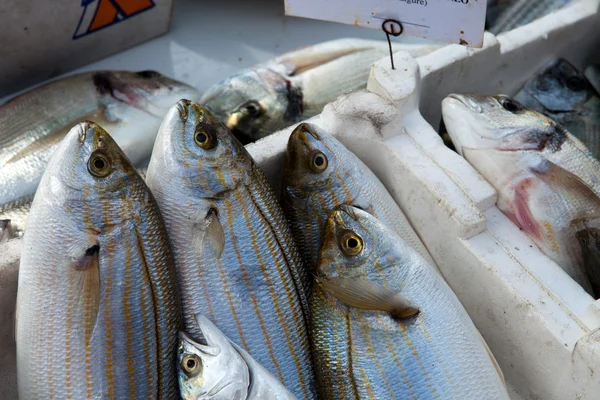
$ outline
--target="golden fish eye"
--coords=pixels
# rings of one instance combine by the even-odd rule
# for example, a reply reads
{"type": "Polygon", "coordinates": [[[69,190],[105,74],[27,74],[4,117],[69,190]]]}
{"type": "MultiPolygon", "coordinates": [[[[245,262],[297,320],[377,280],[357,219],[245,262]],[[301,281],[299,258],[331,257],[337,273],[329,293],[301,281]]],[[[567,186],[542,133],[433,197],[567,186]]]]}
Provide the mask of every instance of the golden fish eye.
{"type": "Polygon", "coordinates": [[[196,375],[200,372],[201,366],[201,359],[197,355],[193,354],[186,354],[183,358],[181,362],[181,368],[187,376],[192,376],[196,375]]]}
{"type": "Polygon", "coordinates": [[[311,170],[317,173],[321,173],[327,169],[328,163],[327,157],[322,152],[318,151],[313,154],[311,158],[310,165],[311,170]]]}
{"type": "Polygon", "coordinates": [[[88,171],[93,175],[97,177],[106,177],[111,173],[112,169],[109,159],[103,154],[98,152],[94,152],[90,157],[88,161],[88,171]]]}
{"type": "Polygon", "coordinates": [[[340,243],[342,251],[349,256],[355,256],[361,253],[363,246],[363,242],[362,238],[358,235],[352,232],[348,232],[342,236],[340,243]]]}
{"type": "Polygon", "coordinates": [[[202,148],[207,149],[212,149],[215,144],[214,135],[201,128],[197,128],[194,134],[194,140],[196,144],[202,148]]]}

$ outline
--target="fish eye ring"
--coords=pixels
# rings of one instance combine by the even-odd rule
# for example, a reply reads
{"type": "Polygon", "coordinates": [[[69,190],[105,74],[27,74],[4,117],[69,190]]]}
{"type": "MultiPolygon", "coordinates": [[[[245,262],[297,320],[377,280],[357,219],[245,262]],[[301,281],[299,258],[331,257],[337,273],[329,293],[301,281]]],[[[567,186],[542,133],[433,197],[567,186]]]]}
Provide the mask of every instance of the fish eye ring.
{"type": "Polygon", "coordinates": [[[361,237],[357,234],[353,232],[347,232],[341,237],[340,244],[342,250],[346,255],[351,256],[355,256],[361,253],[363,249],[363,241],[361,237]]]}
{"type": "Polygon", "coordinates": [[[328,160],[325,154],[319,151],[317,151],[313,153],[311,157],[309,166],[312,171],[316,173],[321,173],[325,171],[327,169],[328,165],[328,160]]]}
{"type": "Polygon", "coordinates": [[[522,110],[522,106],[517,102],[507,97],[500,100],[500,103],[504,109],[512,113],[516,113],[522,110]]]}
{"type": "Polygon", "coordinates": [[[201,368],[201,360],[197,355],[193,354],[186,354],[182,359],[181,364],[181,368],[187,376],[195,376],[200,372],[201,368]]]}
{"type": "Polygon", "coordinates": [[[88,161],[88,171],[94,176],[102,178],[108,176],[112,171],[110,160],[103,154],[99,152],[93,152],[88,161]]]}
{"type": "Polygon", "coordinates": [[[196,144],[200,147],[208,150],[213,148],[215,144],[214,136],[210,133],[201,128],[196,128],[194,135],[194,140],[196,144]]]}

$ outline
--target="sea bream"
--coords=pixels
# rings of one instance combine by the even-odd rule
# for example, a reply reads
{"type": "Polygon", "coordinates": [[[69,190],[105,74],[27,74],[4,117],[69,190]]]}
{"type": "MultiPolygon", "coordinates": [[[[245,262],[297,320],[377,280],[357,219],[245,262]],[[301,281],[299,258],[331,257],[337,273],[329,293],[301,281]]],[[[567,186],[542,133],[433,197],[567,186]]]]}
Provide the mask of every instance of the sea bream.
{"type": "Polygon", "coordinates": [[[316,273],[317,283],[311,302],[311,334],[316,375],[320,397],[324,399],[457,399],[509,400],[501,372],[481,336],[458,299],[436,269],[411,248],[395,233],[370,214],[354,207],[340,206],[328,217],[316,273]]]}
{"type": "Polygon", "coordinates": [[[185,331],[196,340],[202,337],[194,316],[198,313],[205,315],[228,337],[243,348],[299,398],[314,399],[314,385],[307,330],[308,276],[280,206],[264,175],[243,146],[206,108],[187,100],[181,100],[169,111],[160,129],[147,173],[147,181],[163,213],[173,248],[182,296],[185,331]]]}
{"type": "MultiPolygon", "coordinates": [[[[326,104],[343,94],[365,87],[372,64],[376,61],[389,55],[388,42],[348,38],[325,42],[291,51],[266,62],[241,71],[214,85],[204,93],[200,102],[208,107],[236,136],[244,144],[250,143],[281,129],[319,113],[326,104]]],[[[399,43],[394,45],[394,51],[406,51],[414,57],[425,55],[441,47],[435,44],[409,44],[399,43]]]]}
{"type": "Polygon", "coordinates": [[[310,123],[302,123],[294,129],[288,141],[283,183],[282,204],[294,235],[306,262],[310,263],[313,268],[316,264],[325,223],[331,211],[341,204],[354,205],[372,214],[383,221],[433,265],[433,260],[397,204],[380,181],[362,161],[335,138],[319,127],[310,123]]]}
{"type": "Polygon", "coordinates": [[[10,202],[20,201],[25,197],[33,195],[50,158],[59,143],[73,126],[85,120],[96,122],[107,129],[134,165],[141,165],[149,159],[155,137],[163,117],[171,106],[181,98],[198,98],[199,94],[194,88],[166,77],[154,71],[93,71],[71,76],[51,82],[20,95],[0,106],[0,208],[10,202]]]}
{"type": "Polygon", "coordinates": [[[444,121],[457,151],[495,187],[498,193],[498,206],[509,218],[529,235],[542,251],[558,264],[589,293],[600,294],[600,164],[583,144],[560,125],[546,116],[526,108],[516,101],[506,96],[452,95],[443,100],[442,107],[444,121]]]}
{"type": "Polygon", "coordinates": [[[276,378],[250,356],[247,352],[227,338],[206,316],[196,314],[196,320],[203,337],[202,341],[196,341],[184,332],[180,333],[178,349],[178,373],[181,395],[183,400],[229,400],[233,399],[244,400],[291,400],[296,399],[276,378]]]}
{"type": "Polygon", "coordinates": [[[16,318],[18,388],[20,399],[96,399],[105,398],[126,399],[180,399],[175,364],[178,333],[181,328],[181,309],[174,264],[165,227],[156,202],[145,183],[107,132],[92,122],[83,122],[72,129],[61,142],[49,162],[33,201],[23,241],[19,272],[16,318]]]}

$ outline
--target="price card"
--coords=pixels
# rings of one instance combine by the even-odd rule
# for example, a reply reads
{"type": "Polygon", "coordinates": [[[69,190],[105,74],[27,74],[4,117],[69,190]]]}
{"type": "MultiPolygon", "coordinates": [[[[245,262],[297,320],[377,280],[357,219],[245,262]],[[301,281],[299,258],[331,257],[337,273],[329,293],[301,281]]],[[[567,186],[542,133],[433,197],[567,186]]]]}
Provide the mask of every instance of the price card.
{"type": "Polygon", "coordinates": [[[387,19],[394,19],[401,22],[403,29],[403,35],[407,35],[459,44],[472,47],[482,47],[487,0],[285,0],[285,15],[330,21],[377,29],[381,29],[383,21],[387,19]]]}

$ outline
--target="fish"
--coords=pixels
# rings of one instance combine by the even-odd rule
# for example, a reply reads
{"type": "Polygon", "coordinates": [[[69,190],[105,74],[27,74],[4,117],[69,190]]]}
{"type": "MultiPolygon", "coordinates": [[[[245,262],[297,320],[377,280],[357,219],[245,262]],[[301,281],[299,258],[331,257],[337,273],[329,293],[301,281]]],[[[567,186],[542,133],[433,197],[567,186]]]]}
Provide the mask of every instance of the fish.
{"type": "Polygon", "coordinates": [[[19,269],[16,320],[18,390],[20,399],[60,398],[88,399],[107,398],[180,399],[175,365],[178,333],[182,329],[181,308],[174,263],[165,226],[153,196],[126,156],[107,132],[97,124],[87,121],[74,126],[61,142],[50,160],[34,197],[27,223],[19,269]]]}
{"type": "Polygon", "coordinates": [[[526,107],[549,117],[565,128],[574,136],[583,142],[596,158],[600,160],[600,95],[583,73],[579,72],[574,66],[564,59],[559,59],[546,66],[531,79],[526,84],[513,98],[526,107]]]}
{"type": "Polygon", "coordinates": [[[600,287],[597,240],[600,211],[600,164],[583,144],[563,127],[548,117],[527,108],[515,100],[503,95],[487,96],[468,94],[452,94],[442,101],[442,113],[448,131],[457,150],[498,192],[497,206],[503,213],[532,239],[542,252],[554,261],[589,293],[598,295],[600,287]]]}
{"type": "Polygon", "coordinates": [[[371,214],[352,206],[341,205],[332,212],[327,221],[316,274],[318,282],[328,282],[328,285],[317,284],[311,301],[311,330],[313,355],[319,395],[326,399],[418,399],[430,398],[451,399],[509,399],[501,371],[472,321],[458,299],[439,273],[400,237],[371,214]]]}
{"type": "MultiPolygon", "coordinates": [[[[243,144],[247,144],[321,112],[325,105],[345,93],[366,87],[367,81],[372,64],[384,57],[389,57],[389,48],[387,42],[349,38],[344,38],[297,49],[247,69],[242,70],[215,84],[204,93],[200,102],[209,108],[234,134],[243,144]]],[[[425,55],[442,47],[437,44],[401,44],[394,44],[394,51],[407,51],[414,57],[425,55]]]]}
{"type": "Polygon", "coordinates": [[[331,212],[338,206],[344,204],[354,205],[372,214],[387,224],[413,248],[419,252],[429,263],[435,265],[430,255],[398,205],[377,177],[362,161],[335,138],[317,125],[305,122],[297,126],[289,137],[284,168],[281,202],[290,227],[306,263],[313,269],[316,265],[325,223],[331,212]]]}
{"type": "Polygon", "coordinates": [[[273,400],[277,399],[286,400],[296,399],[276,378],[257,362],[245,351],[230,340],[205,316],[197,313],[196,320],[203,337],[202,343],[195,340],[184,332],[180,332],[178,350],[178,375],[181,394],[183,400],[194,400],[201,399],[224,400],[236,399],[243,400],[273,400]]]}
{"type": "Polygon", "coordinates": [[[280,206],[264,175],[244,147],[219,120],[204,107],[190,100],[181,100],[170,110],[161,126],[148,168],[147,181],[163,213],[173,248],[181,292],[185,331],[197,341],[201,336],[195,316],[198,312],[208,316],[225,335],[243,348],[299,398],[314,399],[314,380],[310,358],[307,325],[308,299],[308,272],[304,267],[280,206]]]}
{"type": "Polygon", "coordinates": [[[18,273],[19,259],[22,249],[22,241],[18,238],[5,241],[0,241],[0,347],[2,351],[0,359],[0,399],[17,399],[16,349],[14,323],[18,281],[18,273]]]}
{"type": "Polygon", "coordinates": [[[22,201],[27,197],[33,195],[49,160],[59,143],[73,126],[86,120],[94,121],[109,130],[114,138],[133,164],[140,166],[147,164],[153,146],[153,142],[163,117],[171,106],[181,98],[200,98],[199,93],[192,87],[166,77],[155,71],[94,71],[79,74],[56,80],[22,94],[0,106],[0,207],[8,203],[22,201]]]}
{"type": "MultiPolygon", "coordinates": [[[[2,229],[3,223],[11,229],[4,232],[8,238],[15,238],[23,236],[27,219],[34,197],[34,194],[22,197],[14,201],[0,205],[0,242],[2,235],[2,229]]],[[[142,179],[145,179],[147,168],[137,168],[136,170],[142,179]]]]}
{"type": "Polygon", "coordinates": [[[489,31],[496,35],[530,23],[555,11],[558,10],[571,2],[570,0],[546,0],[542,1],[520,0],[514,0],[500,15],[496,17],[494,21],[490,23],[489,31]]]}

